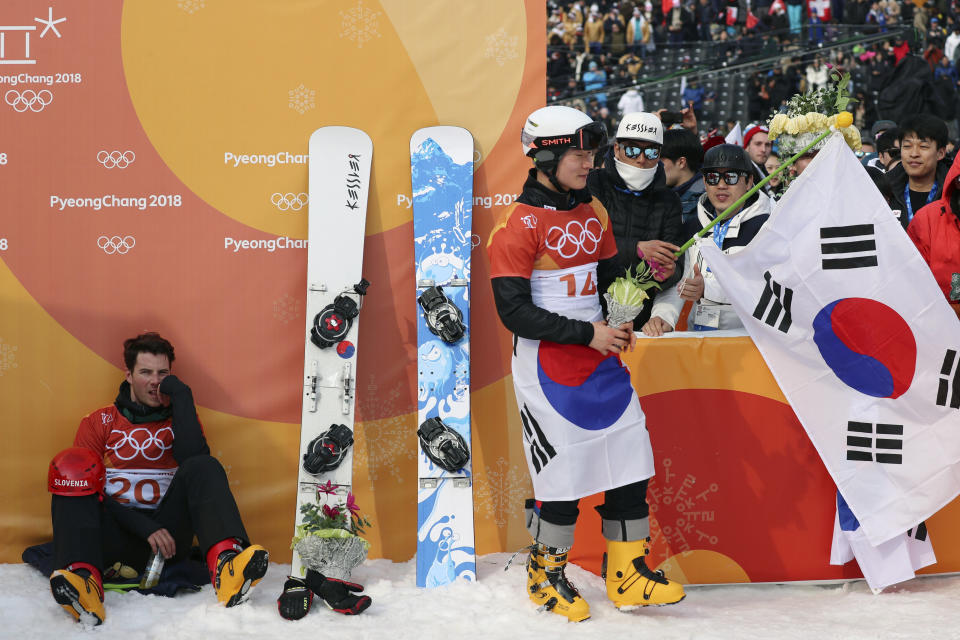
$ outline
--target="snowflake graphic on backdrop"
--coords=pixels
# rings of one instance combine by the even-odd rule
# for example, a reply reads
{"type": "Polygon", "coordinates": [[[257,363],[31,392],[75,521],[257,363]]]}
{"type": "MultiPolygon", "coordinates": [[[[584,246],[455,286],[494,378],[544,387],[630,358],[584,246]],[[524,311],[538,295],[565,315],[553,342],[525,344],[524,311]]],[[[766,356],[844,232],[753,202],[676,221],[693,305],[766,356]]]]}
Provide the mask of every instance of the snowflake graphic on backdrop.
{"type": "MultiPolygon", "coordinates": [[[[674,554],[684,554],[693,550],[716,546],[719,537],[710,533],[710,523],[714,522],[716,514],[709,501],[710,495],[719,491],[718,483],[698,484],[696,476],[688,473],[681,478],[679,473],[671,470],[674,460],[667,458],[662,462],[664,472],[656,477],[656,486],[651,485],[648,490],[651,516],[651,539],[652,554],[661,556],[659,560],[664,560],[669,549],[674,554]]],[[[660,567],[669,573],[671,567],[668,563],[660,567]]],[[[658,561],[655,557],[651,565],[656,566],[658,561]]]]}
{"type": "Polygon", "coordinates": [[[315,103],[316,91],[306,88],[302,83],[297,87],[289,91],[288,106],[302,115],[309,110],[315,108],[315,103]]]}
{"type": "Polygon", "coordinates": [[[273,301],[273,317],[286,325],[291,321],[301,317],[303,309],[303,302],[299,299],[294,299],[290,294],[285,294],[281,297],[273,301]]]}
{"type": "Polygon", "coordinates": [[[364,394],[358,394],[357,417],[361,421],[355,429],[354,466],[366,464],[370,481],[378,480],[382,471],[388,473],[396,482],[402,482],[401,460],[413,460],[415,451],[415,416],[407,417],[401,415],[402,409],[399,405],[400,392],[398,388],[383,394],[371,375],[364,394]],[[393,416],[384,418],[378,416],[393,416]]]}
{"type": "Polygon", "coordinates": [[[364,43],[382,35],[378,32],[378,17],[381,12],[365,8],[361,0],[355,7],[345,12],[341,10],[341,38],[345,37],[356,43],[361,49],[364,43]]]}
{"type": "Polygon", "coordinates": [[[508,60],[519,58],[519,36],[510,36],[502,26],[498,31],[486,37],[486,48],[483,56],[488,59],[494,59],[499,66],[503,66],[508,60]]]}
{"type": "Polygon", "coordinates": [[[191,15],[196,12],[205,7],[205,0],[178,0],[177,5],[182,10],[191,15]]]}
{"type": "Polygon", "coordinates": [[[18,349],[18,347],[5,342],[0,337],[0,376],[3,376],[6,371],[17,368],[18,366],[15,354],[18,349]]]}
{"type": "Polygon", "coordinates": [[[503,528],[508,522],[511,511],[517,514],[521,513],[520,505],[522,505],[525,497],[532,494],[532,490],[526,470],[522,470],[516,465],[511,465],[504,457],[499,457],[493,467],[485,466],[485,478],[479,475],[475,476],[475,497],[477,508],[483,511],[487,519],[492,519],[498,528],[503,528]]]}

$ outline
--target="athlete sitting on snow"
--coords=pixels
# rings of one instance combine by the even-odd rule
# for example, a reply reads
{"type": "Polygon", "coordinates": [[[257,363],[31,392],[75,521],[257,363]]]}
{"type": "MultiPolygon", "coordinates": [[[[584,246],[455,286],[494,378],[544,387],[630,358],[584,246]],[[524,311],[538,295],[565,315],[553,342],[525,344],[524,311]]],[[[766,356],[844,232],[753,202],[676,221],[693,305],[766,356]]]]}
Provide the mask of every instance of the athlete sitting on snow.
{"type": "Polygon", "coordinates": [[[525,450],[536,499],[528,501],[527,526],[535,541],[528,560],[528,595],[534,603],[576,622],[589,617],[589,606],[563,574],[573,540],[579,498],[605,490],[605,503],[598,507],[607,544],[606,575],[607,595],[617,607],[675,603],[684,597],[683,587],[645,566],[649,537],[647,481],[654,473],[653,457],[644,417],[627,370],[620,362],[618,352],[635,344],[632,322],[614,328],[603,322],[599,294],[618,273],[617,250],[604,207],[584,189],[597,151],[607,143],[603,125],[570,107],[550,106],[533,112],[521,132],[524,151],[535,162],[518,200],[492,233],[488,245],[494,299],[503,324],[515,335],[512,366],[516,394],[524,429],[525,450]]]}
{"type": "Polygon", "coordinates": [[[186,557],[195,534],[204,553],[218,600],[230,608],[248,598],[250,588],[264,576],[268,565],[268,553],[262,546],[250,544],[222,465],[210,454],[189,387],[170,372],[175,353],[172,345],[156,333],[145,333],[124,342],[124,360],[127,370],[115,402],[86,416],[80,423],[72,448],[58,454],[51,463],[49,478],[52,501],[55,570],[49,579],[55,600],[77,619],[99,625],[105,618],[102,579],[104,569],[118,563],[137,569],[143,568],[151,552],[161,552],[165,558],[186,557]]]}

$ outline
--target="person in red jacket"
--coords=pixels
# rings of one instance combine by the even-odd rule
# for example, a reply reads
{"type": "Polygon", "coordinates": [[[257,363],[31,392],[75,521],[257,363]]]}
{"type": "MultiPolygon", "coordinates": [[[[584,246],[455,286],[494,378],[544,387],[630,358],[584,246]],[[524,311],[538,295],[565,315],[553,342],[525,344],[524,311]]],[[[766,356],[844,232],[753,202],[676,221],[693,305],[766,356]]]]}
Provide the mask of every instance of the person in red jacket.
{"type": "Polygon", "coordinates": [[[911,221],[907,229],[907,233],[930,268],[937,282],[955,312],[960,318],[960,187],[960,154],[947,173],[942,197],[920,209],[911,221]]]}
{"type": "Polygon", "coordinates": [[[85,416],[78,427],[72,451],[90,451],[96,464],[71,464],[59,453],[50,466],[55,570],[49,578],[55,601],[76,619],[98,625],[104,621],[103,568],[120,564],[142,571],[151,553],[161,553],[166,559],[188,556],[195,534],[205,556],[218,600],[229,608],[247,599],[250,588],[264,576],[268,565],[268,552],[262,546],[250,544],[222,465],[212,456],[197,414],[191,388],[170,372],[175,353],[172,344],[156,333],[145,333],[124,341],[125,379],[114,402],[85,416]],[[76,491],[77,487],[92,487],[91,491],[76,491]]]}

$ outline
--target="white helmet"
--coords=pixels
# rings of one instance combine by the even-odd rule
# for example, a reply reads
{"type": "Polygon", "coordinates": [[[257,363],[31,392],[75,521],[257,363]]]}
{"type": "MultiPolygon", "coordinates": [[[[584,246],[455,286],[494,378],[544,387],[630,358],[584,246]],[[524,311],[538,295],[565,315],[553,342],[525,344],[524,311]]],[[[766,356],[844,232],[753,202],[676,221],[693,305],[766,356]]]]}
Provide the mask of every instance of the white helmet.
{"type": "Polygon", "coordinates": [[[536,168],[551,176],[555,173],[557,164],[561,156],[569,149],[578,149],[587,150],[600,149],[607,144],[607,133],[604,124],[593,120],[583,112],[567,106],[554,105],[541,108],[532,113],[527,119],[522,130],[521,141],[524,154],[534,159],[536,168]]]}

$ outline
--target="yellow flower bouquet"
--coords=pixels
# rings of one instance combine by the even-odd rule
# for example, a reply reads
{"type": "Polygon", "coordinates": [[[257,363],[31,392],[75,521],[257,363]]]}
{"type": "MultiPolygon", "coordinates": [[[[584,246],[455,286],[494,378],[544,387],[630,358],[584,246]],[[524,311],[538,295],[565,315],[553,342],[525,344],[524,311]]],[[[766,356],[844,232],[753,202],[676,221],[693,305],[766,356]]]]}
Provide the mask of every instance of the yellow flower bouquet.
{"type": "MultiPolygon", "coordinates": [[[[830,75],[834,83],[814,91],[793,96],[787,104],[786,112],[777,113],[768,121],[769,139],[778,143],[780,157],[791,156],[805,147],[824,131],[832,127],[842,133],[848,146],[855,151],[861,150],[861,141],[858,129],[852,125],[852,116],[846,110],[846,106],[853,100],[847,93],[846,88],[851,76],[833,70],[830,75]]],[[[827,143],[825,139],[811,150],[816,151],[827,143]]]]}

